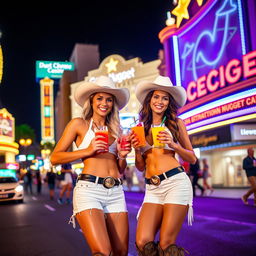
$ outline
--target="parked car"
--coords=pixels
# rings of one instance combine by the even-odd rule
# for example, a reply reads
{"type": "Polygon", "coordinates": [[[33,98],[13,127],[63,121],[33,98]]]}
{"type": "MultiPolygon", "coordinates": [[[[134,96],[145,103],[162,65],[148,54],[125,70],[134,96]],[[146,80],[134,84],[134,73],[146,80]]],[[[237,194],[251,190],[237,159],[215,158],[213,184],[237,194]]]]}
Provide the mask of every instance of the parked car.
{"type": "Polygon", "coordinates": [[[23,182],[18,181],[18,179],[14,177],[0,177],[0,202],[2,201],[6,201],[15,200],[19,202],[23,202],[24,196],[24,191],[23,186],[21,183],[23,182]]]}

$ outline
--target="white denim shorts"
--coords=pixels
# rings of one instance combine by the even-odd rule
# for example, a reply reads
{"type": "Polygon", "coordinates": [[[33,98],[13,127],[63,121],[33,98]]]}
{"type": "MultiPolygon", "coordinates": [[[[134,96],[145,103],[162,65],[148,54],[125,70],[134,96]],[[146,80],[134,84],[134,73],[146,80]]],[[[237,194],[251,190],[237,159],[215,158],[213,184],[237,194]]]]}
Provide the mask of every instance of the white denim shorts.
{"type": "MultiPolygon", "coordinates": [[[[191,181],[185,172],[181,172],[166,179],[162,181],[159,186],[152,185],[146,184],[146,189],[144,198],[143,203],[151,203],[164,205],[165,204],[170,204],[189,205],[188,218],[188,224],[192,226],[193,216],[193,207],[192,209],[193,201],[193,193],[191,181]]],[[[141,208],[140,209],[136,218],[138,219],[141,208]]]]}
{"type": "Polygon", "coordinates": [[[123,188],[121,185],[108,189],[101,184],[91,182],[82,180],[78,180],[73,192],[73,214],[70,219],[69,223],[73,223],[73,227],[75,228],[75,222],[74,218],[76,214],[89,209],[97,209],[101,210],[105,213],[127,212],[127,208],[123,188]]]}

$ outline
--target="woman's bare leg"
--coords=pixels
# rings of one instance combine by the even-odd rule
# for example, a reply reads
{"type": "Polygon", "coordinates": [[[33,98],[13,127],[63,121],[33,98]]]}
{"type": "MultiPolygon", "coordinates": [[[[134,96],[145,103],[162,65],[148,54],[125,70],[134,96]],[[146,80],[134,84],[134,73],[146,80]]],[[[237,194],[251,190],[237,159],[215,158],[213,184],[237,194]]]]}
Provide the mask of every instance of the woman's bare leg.
{"type": "Polygon", "coordinates": [[[176,240],[181,228],[188,211],[188,206],[186,205],[170,204],[165,204],[163,208],[163,217],[161,226],[160,231],[160,246],[163,250],[167,248],[170,244],[175,244],[176,240]]]}
{"type": "Polygon", "coordinates": [[[100,253],[106,256],[109,256],[112,250],[110,241],[107,229],[105,217],[103,211],[98,209],[89,209],[77,214],[76,217],[81,228],[83,232],[83,234],[87,242],[91,249],[92,253],[100,253]]]}
{"type": "Polygon", "coordinates": [[[144,203],[141,209],[138,221],[136,233],[136,245],[141,251],[146,243],[154,241],[155,237],[156,234],[160,227],[163,211],[163,206],[159,204],[145,203],[144,203]]]}
{"type": "Polygon", "coordinates": [[[107,216],[106,221],[107,227],[114,256],[127,256],[128,254],[128,248],[129,232],[128,217],[128,213],[126,212],[122,212],[118,213],[109,213],[105,215],[107,216]]]}

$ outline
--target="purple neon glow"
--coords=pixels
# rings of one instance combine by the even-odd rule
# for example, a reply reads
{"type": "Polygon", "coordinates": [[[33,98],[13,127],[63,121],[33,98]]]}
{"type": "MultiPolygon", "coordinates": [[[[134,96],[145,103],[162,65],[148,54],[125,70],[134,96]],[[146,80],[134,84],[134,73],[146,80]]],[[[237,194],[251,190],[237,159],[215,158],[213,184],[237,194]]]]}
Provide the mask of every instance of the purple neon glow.
{"type": "Polygon", "coordinates": [[[222,115],[221,115],[211,118],[206,119],[202,121],[197,122],[189,125],[186,125],[188,131],[189,130],[194,129],[200,127],[214,123],[227,120],[233,118],[245,115],[256,113],[256,107],[251,107],[253,108],[249,108],[241,110],[240,110],[233,112],[222,115]]]}
{"type": "Polygon", "coordinates": [[[243,18],[239,10],[239,0],[228,0],[218,1],[208,1],[199,16],[195,19],[192,18],[193,22],[188,22],[169,38],[165,40],[164,45],[166,53],[166,62],[168,75],[176,78],[178,83],[181,78],[181,85],[186,88],[191,81],[195,81],[200,77],[208,73],[213,69],[218,69],[219,66],[227,64],[230,60],[231,56],[236,59],[241,60],[243,55],[242,44],[246,44],[243,39],[244,35],[243,27],[241,24],[243,18]],[[178,41],[178,46],[175,46],[176,42],[173,37],[177,37],[178,41]],[[177,61],[177,52],[179,52],[179,61],[177,61]],[[171,51],[173,48],[173,52],[166,52],[171,51]],[[173,56],[167,56],[171,54],[173,56]]]}
{"type": "Polygon", "coordinates": [[[185,119],[192,116],[199,114],[210,109],[218,107],[222,105],[227,104],[240,99],[252,96],[256,94],[256,89],[250,89],[245,91],[231,95],[230,95],[227,97],[222,98],[212,102],[185,112],[178,116],[181,117],[179,118],[185,119]]]}

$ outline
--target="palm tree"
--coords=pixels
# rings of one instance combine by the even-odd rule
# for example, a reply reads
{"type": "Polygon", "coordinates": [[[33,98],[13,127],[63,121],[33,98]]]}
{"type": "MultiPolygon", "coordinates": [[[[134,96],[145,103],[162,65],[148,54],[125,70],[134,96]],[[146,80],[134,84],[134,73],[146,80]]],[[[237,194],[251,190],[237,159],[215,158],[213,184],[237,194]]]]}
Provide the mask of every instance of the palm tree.
{"type": "Polygon", "coordinates": [[[20,139],[26,139],[30,138],[33,142],[35,142],[36,136],[35,132],[30,126],[26,124],[21,124],[23,125],[16,126],[15,129],[15,141],[18,141],[18,143],[20,139]]]}

